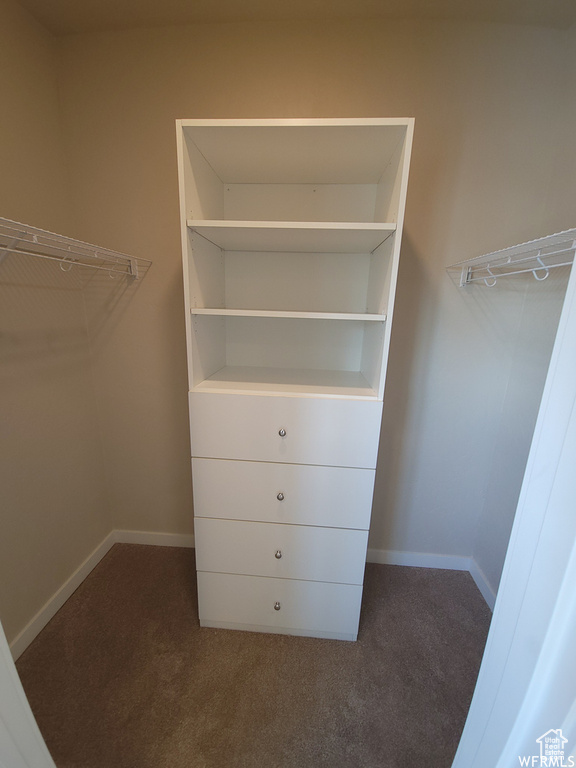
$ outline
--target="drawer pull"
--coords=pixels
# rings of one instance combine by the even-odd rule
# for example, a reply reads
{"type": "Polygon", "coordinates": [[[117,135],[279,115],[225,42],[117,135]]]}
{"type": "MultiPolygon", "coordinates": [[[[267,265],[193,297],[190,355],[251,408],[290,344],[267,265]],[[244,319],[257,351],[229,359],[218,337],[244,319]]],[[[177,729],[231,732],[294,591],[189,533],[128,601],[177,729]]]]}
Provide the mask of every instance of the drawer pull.
{"type": "Polygon", "coordinates": [[[285,437],[286,435],[286,430],[283,428],[281,428],[278,433],[280,437],[285,437]]]}
{"type": "Polygon", "coordinates": [[[279,611],[281,607],[280,602],[276,601],[274,605],[274,610],[279,611]]]}
{"type": "Polygon", "coordinates": [[[283,501],[285,497],[283,492],[279,492],[277,495],[277,500],[282,501],[283,501]]]}
{"type": "Polygon", "coordinates": [[[277,559],[281,559],[282,558],[282,554],[281,550],[276,550],[275,554],[275,558],[277,559]]]}

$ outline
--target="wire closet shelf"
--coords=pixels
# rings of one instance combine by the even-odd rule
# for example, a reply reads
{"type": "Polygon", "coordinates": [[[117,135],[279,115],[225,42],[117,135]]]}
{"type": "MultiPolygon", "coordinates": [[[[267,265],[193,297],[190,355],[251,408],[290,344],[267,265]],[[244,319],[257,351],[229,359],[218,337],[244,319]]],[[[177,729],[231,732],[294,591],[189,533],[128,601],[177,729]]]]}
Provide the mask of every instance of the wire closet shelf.
{"type": "Polygon", "coordinates": [[[493,287],[499,278],[522,274],[531,273],[536,280],[541,281],[546,279],[553,268],[572,265],[576,250],[576,228],[540,238],[454,264],[446,268],[448,273],[459,282],[460,288],[479,281],[488,287],[493,287]]]}
{"type": "Polygon", "coordinates": [[[150,260],[134,257],[35,227],[0,217],[0,263],[11,254],[36,257],[60,262],[60,266],[63,271],[69,271],[74,265],[106,271],[111,277],[124,276],[134,279],[141,277],[152,263],[150,260]]]}

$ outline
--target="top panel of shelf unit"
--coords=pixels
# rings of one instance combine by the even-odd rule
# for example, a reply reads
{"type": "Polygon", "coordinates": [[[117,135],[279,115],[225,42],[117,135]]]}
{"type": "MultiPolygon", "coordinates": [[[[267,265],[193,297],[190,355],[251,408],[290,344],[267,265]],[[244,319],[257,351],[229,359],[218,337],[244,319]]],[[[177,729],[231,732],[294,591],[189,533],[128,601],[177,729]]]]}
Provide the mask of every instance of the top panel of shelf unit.
{"type": "Polygon", "coordinates": [[[236,184],[378,184],[406,130],[406,123],[393,125],[299,125],[295,126],[277,125],[188,125],[184,127],[185,136],[192,140],[205,159],[223,183],[236,184]]]}
{"type": "Polygon", "coordinates": [[[397,221],[410,145],[412,119],[377,120],[259,121],[181,121],[186,208],[185,219],[390,222],[397,221]]]}

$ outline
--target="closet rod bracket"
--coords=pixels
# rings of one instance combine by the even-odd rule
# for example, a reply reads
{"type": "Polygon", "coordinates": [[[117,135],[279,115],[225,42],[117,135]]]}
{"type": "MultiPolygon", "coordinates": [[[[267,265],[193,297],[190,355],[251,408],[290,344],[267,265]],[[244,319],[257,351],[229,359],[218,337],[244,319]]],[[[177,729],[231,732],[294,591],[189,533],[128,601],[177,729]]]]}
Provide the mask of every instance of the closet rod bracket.
{"type": "Polygon", "coordinates": [[[463,287],[469,284],[472,276],[472,267],[466,266],[461,269],[460,287],[463,287]]]}
{"type": "Polygon", "coordinates": [[[19,242],[20,242],[20,238],[13,238],[8,244],[4,245],[0,245],[0,263],[1,265],[8,255],[17,247],[19,242]]]}

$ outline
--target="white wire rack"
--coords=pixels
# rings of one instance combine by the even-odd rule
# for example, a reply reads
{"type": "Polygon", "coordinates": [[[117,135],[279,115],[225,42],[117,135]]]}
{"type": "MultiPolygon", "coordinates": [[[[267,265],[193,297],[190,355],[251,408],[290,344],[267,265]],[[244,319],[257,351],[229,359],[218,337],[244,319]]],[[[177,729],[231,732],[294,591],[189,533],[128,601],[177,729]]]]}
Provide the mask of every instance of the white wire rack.
{"type": "Polygon", "coordinates": [[[112,277],[123,275],[133,279],[141,277],[151,264],[150,260],[134,257],[115,251],[4,218],[0,218],[0,264],[10,254],[36,257],[60,262],[60,266],[63,271],[69,271],[74,265],[93,269],[104,270],[112,277]]]}
{"type": "Polygon", "coordinates": [[[547,278],[551,269],[563,266],[568,266],[573,263],[576,250],[576,228],[575,228],[487,254],[451,265],[447,269],[448,273],[456,279],[462,287],[479,281],[492,288],[500,278],[521,274],[531,273],[536,280],[542,281],[547,278]]]}

